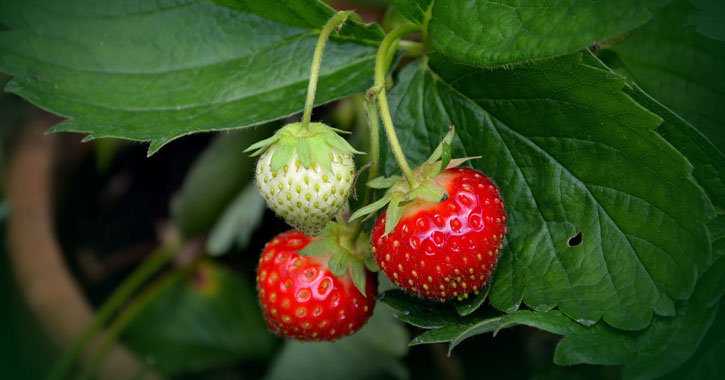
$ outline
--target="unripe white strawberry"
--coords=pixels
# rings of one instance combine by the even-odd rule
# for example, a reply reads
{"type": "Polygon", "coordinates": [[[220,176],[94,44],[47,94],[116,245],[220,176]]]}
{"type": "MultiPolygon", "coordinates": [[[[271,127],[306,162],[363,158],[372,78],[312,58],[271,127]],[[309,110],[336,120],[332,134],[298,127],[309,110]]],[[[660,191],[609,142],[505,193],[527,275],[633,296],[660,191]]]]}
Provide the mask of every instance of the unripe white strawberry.
{"type": "Polygon", "coordinates": [[[269,207],[289,224],[308,235],[315,235],[321,231],[335,214],[344,206],[351,191],[355,173],[353,153],[357,153],[347,142],[330,128],[321,123],[311,123],[307,129],[301,128],[300,123],[293,123],[282,128],[272,138],[259,142],[248,149],[257,149],[261,156],[257,163],[255,174],[257,188],[269,207]]]}

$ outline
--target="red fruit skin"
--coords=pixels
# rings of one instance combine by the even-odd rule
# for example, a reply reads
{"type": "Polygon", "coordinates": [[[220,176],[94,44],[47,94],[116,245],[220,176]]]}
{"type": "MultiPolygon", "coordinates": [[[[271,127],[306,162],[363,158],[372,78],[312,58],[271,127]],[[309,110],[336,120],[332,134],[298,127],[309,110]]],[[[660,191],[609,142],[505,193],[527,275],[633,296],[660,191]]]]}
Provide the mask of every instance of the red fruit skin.
{"type": "Polygon", "coordinates": [[[506,232],[506,212],[499,190],[488,177],[471,168],[454,168],[442,171],[434,180],[448,191],[449,198],[443,202],[433,203],[418,199],[403,208],[400,220],[395,229],[385,236],[385,212],[376,220],[371,237],[374,256],[383,273],[398,286],[409,292],[428,298],[442,300],[453,298],[463,299],[485,287],[492,273],[503,245],[503,239],[506,232]]]}
{"type": "Polygon", "coordinates": [[[258,294],[267,326],[279,336],[302,341],[334,341],[346,335],[352,335],[364,325],[372,314],[377,290],[377,277],[367,271],[366,286],[367,297],[364,297],[354,285],[348,272],[344,277],[337,277],[330,272],[327,265],[330,256],[307,257],[298,255],[298,251],[314,240],[297,230],[291,230],[277,236],[264,247],[257,271],[257,286],[258,294]]]}

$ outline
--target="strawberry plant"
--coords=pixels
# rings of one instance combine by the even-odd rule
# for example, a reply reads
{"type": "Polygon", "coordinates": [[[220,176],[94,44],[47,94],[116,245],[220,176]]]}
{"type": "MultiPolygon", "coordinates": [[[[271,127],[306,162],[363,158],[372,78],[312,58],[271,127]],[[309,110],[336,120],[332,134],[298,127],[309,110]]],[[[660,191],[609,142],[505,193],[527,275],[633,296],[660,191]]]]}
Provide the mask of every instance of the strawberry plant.
{"type": "MultiPolygon", "coordinates": [[[[145,162],[191,163],[183,181],[173,184],[173,194],[153,198],[164,222],[152,252],[104,291],[79,280],[89,294],[104,293],[92,319],[45,372],[48,379],[109,377],[128,354],[141,376],[179,378],[316,378],[478,378],[482,372],[501,377],[637,379],[723,376],[725,272],[725,118],[719,108],[725,100],[725,8],[717,1],[703,0],[391,0],[387,1],[107,0],[0,0],[0,71],[7,74],[3,103],[26,101],[63,118],[47,130],[47,135],[79,136],[92,145],[99,169],[143,154],[145,162]]],[[[139,230],[152,206],[132,208],[139,230]]],[[[11,227],[14,200],[9,196],[11,227]]]]}

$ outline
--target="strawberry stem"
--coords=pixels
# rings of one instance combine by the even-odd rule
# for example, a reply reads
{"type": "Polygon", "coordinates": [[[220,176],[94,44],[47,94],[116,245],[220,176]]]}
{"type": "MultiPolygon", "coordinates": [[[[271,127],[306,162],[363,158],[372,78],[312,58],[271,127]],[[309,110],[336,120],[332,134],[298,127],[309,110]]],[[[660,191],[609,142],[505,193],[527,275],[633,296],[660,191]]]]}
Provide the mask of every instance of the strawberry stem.
{"type": "Polygon", "coordinates": [[[310,77],[308,85],[306,102],[302,119],[301,126],[303,130],[307,129],[311,120],[311,116],[320,72],[321,61],[324,47],[333,29],[343,24],[352,11],[340,11],[333,15],[324,26],[320,33],[315,49],[311,66],[310,77]]]}
{"type": "Polygon", "coordinates": [[[385,81],[390,61],[388,58],[390,49],[399,39],[405,35],[419,31],[419,26],[412,24],[398,26],[385,36],[378,50],[376,59],[375,70],[375,79],[374,88],[378,91],[377,98],[381,117],[386,134],[396,160],[411,189],[418,186],[418,181],[415,177],[406,159],[396,134],[392,120],[388,104],[385,87],[385,81]]]}
{"type": "MultiPolygon", "coordinates": [[[[370,136],[369,135],[370,142],[369,163],[373,163],[368,170],[367,180],[369,181],[377,177],[377,175],[379,164],[379,127],[378,108],[374,101],[366,97],[364,102],[370,136]]],[[[351,236],[351,243],[354,245],[358,238],[362,230],[363,224],[361,220],[355,222],[351,236]]],[[[373,194],[373,190],[370,186],[365,186],[365,193],[361,207],[368,205],[372,200],[373,194]]]]}

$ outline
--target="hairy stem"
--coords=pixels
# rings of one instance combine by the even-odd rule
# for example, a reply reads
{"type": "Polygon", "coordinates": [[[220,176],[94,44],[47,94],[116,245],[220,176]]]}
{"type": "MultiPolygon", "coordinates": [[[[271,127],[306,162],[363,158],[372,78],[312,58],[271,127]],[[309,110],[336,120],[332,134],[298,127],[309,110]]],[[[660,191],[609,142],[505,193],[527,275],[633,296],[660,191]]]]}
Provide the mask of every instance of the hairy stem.
{"type": "MultiPolygon", "coordinates": [[[[370,137],[369,135],[370,142],[369,163],[373,163],[368,170],[368,181],[377,177],[379,162],[379,128],[378,109],[375,103],[367,99],[364,101],[370,137]]],[[[354,246],[362,230],[363,222],[358,220],[355,223],[352,235],[351,242],[354,246]]],[[[371,203],[373,195],[373,189],[365,185],[365,192],[361,208],[371,203]]]]}
{"type": "Polygon", "coordinates": [[[375,67],[375,82],[374,87],[377,92],[377,100],[384,128],[395,158],[403,174],[411,188],[418,187],[418,181],[415,177],[406,159],[396,134],[392,120],[388,104],[385,87],[385,80],[387,75],[389,60],[389,51],[394,44],[404,35],[419,31],[418,25],[409,24],[398,26],[386,35],[378,50],[375,67]]]}
{"type": "Polygon", "coordinates": [[[311,68],[307,92],[307,96],[302,120],[301,124],[303,129],[307,129],[310,122],[319,76],[322,56],[325,45],[333,29],[343,24],[352,11],[340,11],[331,17],[324,26],[318,39],[314,53],[311,68]]]}

